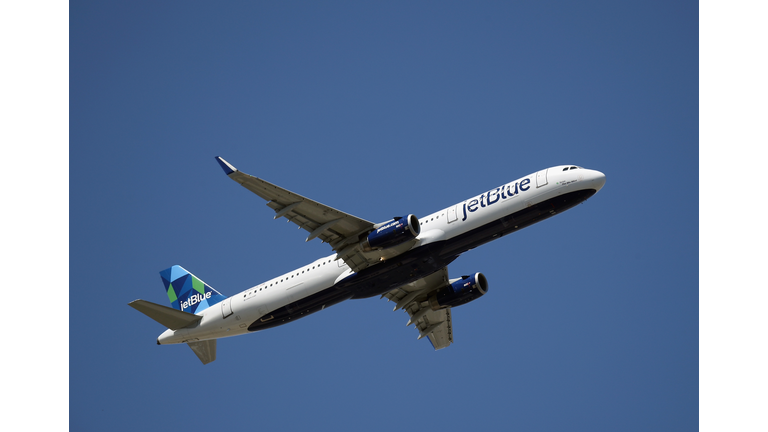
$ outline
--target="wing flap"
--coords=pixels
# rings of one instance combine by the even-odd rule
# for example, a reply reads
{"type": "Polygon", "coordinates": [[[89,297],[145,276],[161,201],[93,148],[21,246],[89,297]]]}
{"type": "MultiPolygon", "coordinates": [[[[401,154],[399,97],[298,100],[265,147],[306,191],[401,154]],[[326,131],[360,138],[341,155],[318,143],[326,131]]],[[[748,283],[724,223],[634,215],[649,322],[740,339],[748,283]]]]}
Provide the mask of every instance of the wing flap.
{"type": "Polygon", "coordinates": [[[428,299],[432,292],[448,284],[448,269],[444,268],[428,276],[385,293],[382,297],[395,302],[394,310],[403,309],[409,314],[410,318],[407,325],[414,324],[419,333],[418,339],[428,337],[434,349],[438,350],[447,347],[453,342],[451,313],[449,308],[433,310],[428,299]]]}
{"type": "Polygon", "coordinates": [[[424,331],[432,327],[432,330],[427,335],[434,349],[437,350],[447,347],[453,342],[451,315],[450,308],[448,308],[435,311],[430,311],[426,316],[423,324],[417,322],[417,325],[430,326],[425,329],[420,329],[420,331],[424,331]]]}

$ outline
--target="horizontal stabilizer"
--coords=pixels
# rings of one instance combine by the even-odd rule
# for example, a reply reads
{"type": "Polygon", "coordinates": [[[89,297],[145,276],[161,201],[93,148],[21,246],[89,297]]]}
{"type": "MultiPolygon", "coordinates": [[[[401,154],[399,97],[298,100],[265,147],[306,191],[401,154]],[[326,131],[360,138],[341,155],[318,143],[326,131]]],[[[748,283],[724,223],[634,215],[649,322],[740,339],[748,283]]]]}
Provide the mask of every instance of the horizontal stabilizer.
{"type": "Polygon", "coordinates": [[[216,338],[211,340],[202,341],[194,342],[189,342],[188,344],[193,351],[201,361],[204,364],[208,364],[216,359],[216,338]]]}
{"type": "Polygon", "coordinates": [[[197,315],[154,303],[144,300],[136,300],[128,304],[128,305],[141,312],[171,330],[175,330],[193,325],[201,320],[202,316],[197,315]]]}

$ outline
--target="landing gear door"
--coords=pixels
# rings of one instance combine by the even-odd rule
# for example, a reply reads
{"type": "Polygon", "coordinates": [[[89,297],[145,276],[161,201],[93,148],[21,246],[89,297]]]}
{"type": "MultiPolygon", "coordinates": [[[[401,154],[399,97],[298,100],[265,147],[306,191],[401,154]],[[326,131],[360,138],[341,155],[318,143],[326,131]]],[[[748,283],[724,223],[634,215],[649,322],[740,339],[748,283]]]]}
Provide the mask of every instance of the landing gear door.
{"type": "Polygon", "coordinates": [[[229,316],[233,314],[233,313],[231,305],[231,298],[228,298],[221,302],[222,312],[223,318],[227,318],[229,316]]]}
{"type": "Polygon", "coordinates": [[[548,181],[547,180],[547,175],[548,169],[546,169],[538,172],[537,171],[536,178],[536,187],[539,188],[543,186],[547,185],[548,181]]]}

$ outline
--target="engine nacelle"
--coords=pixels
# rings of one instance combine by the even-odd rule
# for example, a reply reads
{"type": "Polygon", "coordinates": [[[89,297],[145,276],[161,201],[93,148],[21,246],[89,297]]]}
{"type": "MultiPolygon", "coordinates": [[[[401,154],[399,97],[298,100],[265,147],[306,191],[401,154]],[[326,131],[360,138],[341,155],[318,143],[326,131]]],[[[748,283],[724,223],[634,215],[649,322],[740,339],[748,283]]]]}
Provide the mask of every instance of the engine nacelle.
{"type": "Polygon", "coordinates": [[[435,310],[463,305],[480,297],[487,293],[488,289],[488,283],[486,278],[483,274],[478,272],[471,276],[464,276],[447,286],[440,289],[433,295],[429,299],[431,308],[435,310]]]}
{"type": "Polygon", "coordinates": [[[415,238],[420,234],[420,225],[416,216],[412,214],[404,217],[397,217],[392,220],[381,225],[367,236],[368,237],[359,244],[364,251],[370,251],[376,249],[384,249],[398,245],[415,238]]]}

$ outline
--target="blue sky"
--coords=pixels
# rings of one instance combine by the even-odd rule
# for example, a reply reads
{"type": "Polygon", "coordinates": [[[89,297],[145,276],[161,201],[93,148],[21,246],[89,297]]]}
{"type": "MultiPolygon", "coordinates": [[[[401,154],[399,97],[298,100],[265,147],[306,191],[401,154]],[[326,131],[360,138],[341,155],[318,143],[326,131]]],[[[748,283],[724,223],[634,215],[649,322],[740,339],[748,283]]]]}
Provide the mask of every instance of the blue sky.
{"type": "Polygon", "coordinates": [[[697,194],[661,192],[672,173],[681,192],[697,190],[697,3],[651,3],[626,7],[607,2],[582,5],[488,3],[479,7],[461,3],[231,3],[224,7],[208,3],[70,4],[70,296],[70,420],[72,430],[99,429],[248,427],[389,430],[400,427],[554,430],[695,430],[697,426],[697,194]],[[467,254],[448,267],[451,274],[481,271],[490,279],[491,295],[454,311],[455,344],[437,353],[406,324],[407,316],[378,299],[347,302],[287,326],[249,336],[219,341],[217,361],[204,367],[186,346],[157,347],[154,340],[164,328],[125,305],[136,298],[166,303],[158,271],[178,263],[223,293],[230,295],[330,253],[321,242],[305,243],[303,233],[273,217],[262,201],[227,179],[213,158],[219,154],[244,171],[363,218],[379,222],[404,213],[427,214],[505,182],[554,164],[576,164],[606,172],[608,185],[589,202],[561,216],[467,254]]]}
{"type": "Polygon", "coordinates": [[[280,2],[179,2],[69,3],[69,169],[69,384],[69,424],[72,430],[203,429],[218,427],[276,429],[391,430],[402,427],[453,430],[699,430],[699,23],[697,1],[630,4],[611,2],[487,2],[471,5],[465,2],[280,2]],[[178,263],[227,296],[331,253],[330,249],[273,216],[262,200],[227,179],[213,158],[219,155],[248,173],[367,220],[382,221],[403,213],[426,214],[550,165],[575,164],[605,172],[608,184],[589,201],[559,216],[464,254],[448,268],[451,275],[482,271],[490,281],[489,295],[453,311],[455,344],[437,353],[406,324],[407,316],[377,298],[346,302],[283,327],[218,342],[218,360],[203,367],[187,346],[155,346],[163,327],[127,306],[134,298],[166,303],[158,271],[178,263]]]}

